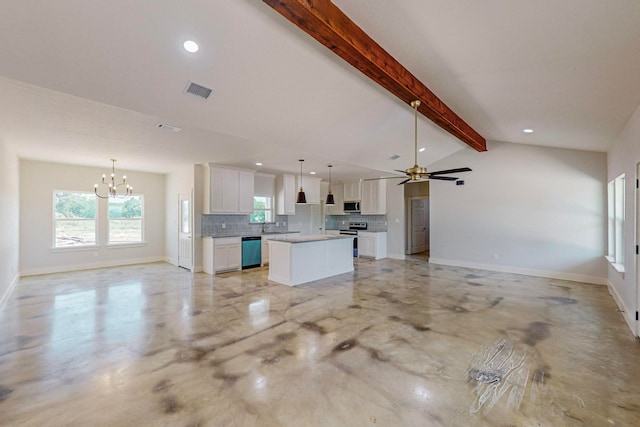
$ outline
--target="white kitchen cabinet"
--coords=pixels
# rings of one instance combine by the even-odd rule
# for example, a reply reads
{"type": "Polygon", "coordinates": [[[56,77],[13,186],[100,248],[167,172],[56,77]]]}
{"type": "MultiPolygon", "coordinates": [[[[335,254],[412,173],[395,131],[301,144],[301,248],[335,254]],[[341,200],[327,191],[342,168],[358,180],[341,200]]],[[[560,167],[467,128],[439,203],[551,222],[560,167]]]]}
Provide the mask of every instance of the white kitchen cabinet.
{"type": "Polygon", "coordinates": [[[387,232],[368,232],[360,231],[357,238],[358,246],[358,257],[364,257],[378,259],[386,258],[387,254],[387,232]]]}
{"type": "Polygon", "coordinates": [[[238,213],[251,214],[254,212],[254,185],[255,173],[252,171],[241,170],[237,172],[239,177],[238,186],[238,213]]]}
{"type": "MultiPolygon", "coordinates": [[[[344,189],[343,185],[332,183],[331,189],[334,196],[335,205],[327,205],[325,210],[326,214],[331,215],[345,215],[344,208],[344,189]]],[[[324,194],[323,200],[327,201],[326,200],[326,194],[324,194]]]]}
{"type": "Polygon", "coordinates": [[[383,180],[362,181],[361,205],[360,203],[361,214],[366,215],[381,215],[386,214],[386,181],[383,180]]]}
{"type": "Polygon", "coordinates": [[[208,182],[209,186],[209,207],[210,213],[217,214],[244,214],[253,212],[254,171],[249,171],[210,165],[209,168],[209,178],[208,182]]]}
{"type": "Polygon", "coordinates": [[[343,201],[361,201],[361,180],[356,182],[348,182],[343,184],[343,201]]]}
{"type": "Polygon", "coordinates": [[[288,233],[270,234],[262,235],[262,266],[269,264],[269,245],[268,240],[285,240],[293,237],[297,237],[301,234],[298,232],[291,232],[293,233],[288,233]]]}
{"type": "MultiPolygon", "coordinates": [[[[321,193],[320,189],[321,185],[321,179],[307,176],[302,176],[302,186],[304,190],[307,204],[320,204],[321,197],[321,193]]],[[[297,193],[301,187],[300,182],[300,176],[296,176],[296,199],[297,197],[297,193]]]]}
{"type": "Polygon", "coordinates": [[[261,257],[261,262],[262,266],[269,264],[269,245],[268,240],[269,236],[264,235],[262,236],[261,257]]]}
{"type": "Polygon", "coordinates": [[[293,175],[283,174],[276,177],[276,215],[295,215],[295,211],[296,191],[297,193],[295,178],[293,175]]]}
{"type": "Polygon", "coordinates": [[[231,238],[214,238],[214,269],[216,273],[225,271],[240,270],[241,268],[241,237],[233,237],[231,238]]]}

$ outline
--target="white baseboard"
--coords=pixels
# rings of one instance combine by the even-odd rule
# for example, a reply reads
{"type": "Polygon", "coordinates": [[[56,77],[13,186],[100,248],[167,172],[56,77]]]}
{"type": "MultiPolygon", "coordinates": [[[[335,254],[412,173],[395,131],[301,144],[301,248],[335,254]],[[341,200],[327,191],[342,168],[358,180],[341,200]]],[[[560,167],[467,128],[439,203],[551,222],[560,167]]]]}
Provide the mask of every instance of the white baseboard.
{"type": "Polygon", "coordinates": [[[165,261],[173,265],[178,266],[178,259],[176,259],[165,257],[165,261]]]}
{"type": "Polygon", "coordinates": [[[407,259],[406,258],[405,254],[401,254],[389,253],[387,254],[387,258],[401,260],[407,259]]]}
{"type": "Polygon", "coordinates": [[[443,265],[470,268],[493,271],[526,275],[540,277],[580,282],[585,283],[601,285],[607,285],[607,278],[601,277],[561,272],[522,268],[518,267],[476,263],[456,260],[451,260],[435,258],[429,258],[429,263],[443,265]]]}
{"type": "Polygon", "coordinates": [[[20,275],[16,274],[8,288],[7,288],[5,292],[0,298],[0,308],[1,310],[6,302],[7,302],[13,291],[17,285],[20,275]]]}
{"type": "Polygon", "coordinates": [[[635,313],[626,306],[623,300],[620,296],[611,282],[607,280],[607,285],[609,292],[618,306],[620,311],[621,311],[626,322],[632,332],[636,337],[635,322],[635,313]]]}
{"type": "Polygon", "coordinates": [[[92,263],[54,266],[24,270],[20,272],[20,276],[29,276],[45,274],[65,272],[103,268],[114,267],[128,265],[140,264],[165,261],[165,257],[161,256],[162,257],[152,257],[123,260],[115,260],[92,263]]]}

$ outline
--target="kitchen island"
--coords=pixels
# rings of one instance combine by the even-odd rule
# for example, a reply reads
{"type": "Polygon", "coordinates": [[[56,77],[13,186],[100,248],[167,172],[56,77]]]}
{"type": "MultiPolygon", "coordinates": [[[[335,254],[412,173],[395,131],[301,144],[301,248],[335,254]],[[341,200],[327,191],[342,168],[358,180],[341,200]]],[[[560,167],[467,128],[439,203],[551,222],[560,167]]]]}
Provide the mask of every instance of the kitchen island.
{"type": "Polygon", "coordinates": [[[269,240],[269,272],[268,279],[284,285],[293,286],[353,271],[353,237],[347,236],[319,235],[315,236],[307,236],[293,237],[282,240],[269,240]]]}

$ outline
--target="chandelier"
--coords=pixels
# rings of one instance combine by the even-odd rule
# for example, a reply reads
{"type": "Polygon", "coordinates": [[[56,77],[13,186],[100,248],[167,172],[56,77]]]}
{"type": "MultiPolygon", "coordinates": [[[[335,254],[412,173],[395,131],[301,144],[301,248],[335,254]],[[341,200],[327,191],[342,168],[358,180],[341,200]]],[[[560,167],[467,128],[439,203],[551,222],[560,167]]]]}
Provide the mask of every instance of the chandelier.
{"type": "Polygon", "coordinates": [[[112,172],[110,178],[110,182],[106,181],[106,176],[107,175],[103,174],[101,184],[108,185],[108,191],[107,195],[102,195],[98,193],[99,184],[96,183],[94,186],[94,191],[97,197],[105,199],[109,197],[115,198],[119,196],[127,197],[132,195],[133,187],[126,183],[126,175],[123,175],[121,184],[116,184],[115,179],[115,165],[116,159],[110,159],[112,162],[112,172]],[[118,194],[119,188],[124,186],[120,194],[118,194]]]}

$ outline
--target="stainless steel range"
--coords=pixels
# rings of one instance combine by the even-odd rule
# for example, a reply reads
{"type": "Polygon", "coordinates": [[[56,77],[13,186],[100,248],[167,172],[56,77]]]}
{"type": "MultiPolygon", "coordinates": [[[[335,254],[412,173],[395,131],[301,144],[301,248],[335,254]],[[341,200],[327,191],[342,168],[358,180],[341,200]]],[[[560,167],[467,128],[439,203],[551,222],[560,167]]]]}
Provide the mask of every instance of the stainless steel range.
{"type": "Polygon", "coordinates": [[[349,226],[348,229],[340,229],[338,234],[352,236],[354,237],[353,242],[353,256],[356,257],[358,256],[358,231],[362,231],[367,230],[368,226],[367,222],[349,222],[349,226]]]}

